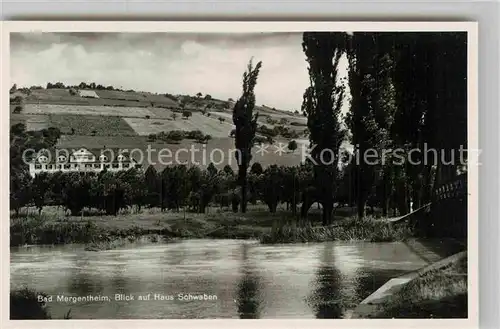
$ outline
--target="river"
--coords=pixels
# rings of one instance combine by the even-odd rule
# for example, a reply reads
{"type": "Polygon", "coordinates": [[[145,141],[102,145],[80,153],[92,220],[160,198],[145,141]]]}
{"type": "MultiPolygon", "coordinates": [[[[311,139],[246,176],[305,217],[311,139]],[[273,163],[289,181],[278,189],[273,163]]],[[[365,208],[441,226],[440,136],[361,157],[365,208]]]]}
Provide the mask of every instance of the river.
{"type": "Polygon", "coordinates": [[[11,247],[11,290],[27,286],[52,296],[52,301],[48,305],[53,318],[60,318],[71,309],[71,318],[76,319],[149,319],[194,318],[341,318],[346,310],[352,308],[392,277],[420,268],[427,264],[403,243],[322,243],[271,245],[261,245],[257,242],[240,240],[182,240],[178,242],[129,245],[120,249],[97,252],[85,251],[82,245],[11,247]],[[65,297],[88,296],[109,300],[87,301],[56,300],[65,297]],[[115,300],[115,294],[131,295],[135,300],[115,300]],[[202,300],[185,299],[188,294],[195,296],[202,295],[202,300]]]}

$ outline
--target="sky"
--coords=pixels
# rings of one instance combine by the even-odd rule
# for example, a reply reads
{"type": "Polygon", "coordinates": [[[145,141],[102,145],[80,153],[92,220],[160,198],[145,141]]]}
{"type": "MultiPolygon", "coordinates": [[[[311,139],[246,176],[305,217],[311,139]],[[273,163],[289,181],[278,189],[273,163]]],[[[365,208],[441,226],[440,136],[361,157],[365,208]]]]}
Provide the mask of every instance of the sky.
{"type": "Polygon", "coordinates": [[[300,110],[304,90],[309,84],[306,59],[302,49],[302,33],[269,33],[227,34],[198,33],[194,34],[176,33],[13,33],[11,37],[11,81],[19,87],[59,82],[73,85],[82,82],[94,82],[105,85],[112,85],[119,88],[164,93],[193,95],[199,92],[221,99],[236,98],[240,97],[242,86],[242,76],[251,57],[255,62],[262,61],[262,68],[255,91],[257,104],[270,106],[285,110],[300,110]]]}

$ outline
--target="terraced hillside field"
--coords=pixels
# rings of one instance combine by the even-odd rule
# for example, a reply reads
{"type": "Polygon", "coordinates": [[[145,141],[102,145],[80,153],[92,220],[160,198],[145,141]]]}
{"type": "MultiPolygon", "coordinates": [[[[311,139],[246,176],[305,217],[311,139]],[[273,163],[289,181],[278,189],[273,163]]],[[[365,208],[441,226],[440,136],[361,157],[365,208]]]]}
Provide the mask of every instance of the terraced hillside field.
{"type": "Polygon", "coordinates": [[[125,107],[103,106],[73,105],[42,104],[25,104],[23,113],[30,114],[63,114],[86,115],[118,116],[123,117],[127,116],[130,117],[141,117],[143,118],[147,116],[153,117],[155,115],[146,108],[136,107],[125,107]]]}
{"type": "Polygon", "coordinates": [[[217,118],[204,116],[203,114],[194,112],[189,119],[184,119],[179,116],[176,120],[169,120],[134,118],[123,118],[134,130],[139,135],[146,136],[152,133],[156,134],[162,132],[174,130],[181,130],[186,131],[199,130],[206,134],[210,135],[215,138],[219,138],[228,137],[231,131],[234,127],[231,121],[227,120],[225,122],[221,123],[217,118]]]}
{"type": "Polygon", "coordinates": [[[109,90],[94,90],[100,98],[84,98],[77,95],[71,95],[69,89],[35,89],[28,95],[22,95],[26,103],[41,104],[77,105],[110,106],[147,107],[152,106],[158,106],[175,108],[179,107],[178,103],[169,98],[164,95],[160,95],[144,92],[132,92],[109,90]]]}
{"type": "Polygon", "coordinates": [[[133,129],[126,122],[123,117],[109,116],[78,115],[64,114],[51,114],[49,117],[50,126],[53,127],[59,128],[62,134],[90,135],[107,136],[135,136],[137,135],[133,129]]]}
{"type": "Polygon", "coordinates": [[[41,115],[27,114],[21,113],[17,114],[11,113],[10,116],[10,125],[12,126],[16,124],[21,123],[25,125],[27,130],[31,131],[32,130],[39,130],[46,129],[54,126],[50,124],[50,119],[48,115],[41,115]]]}

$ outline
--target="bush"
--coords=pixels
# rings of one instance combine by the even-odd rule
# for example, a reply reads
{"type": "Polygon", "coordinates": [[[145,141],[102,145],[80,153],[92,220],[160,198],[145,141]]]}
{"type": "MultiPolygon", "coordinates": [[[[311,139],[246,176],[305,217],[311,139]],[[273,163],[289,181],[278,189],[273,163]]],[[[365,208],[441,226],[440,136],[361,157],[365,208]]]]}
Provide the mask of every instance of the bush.
{"type": "Polygon", "coordinates": [[[190,111],[183,111],[182,115],[183,117],[183,118],[187,119],[192,116],[192,112],[190,111]]]}
{"type": "Polygon", "coordinates": [[[13,111],[13,113],[17,114],[21,113],[21,112],[23,109],[23,107],[19,105],[15,107],[13,111]]]}
{"type": "Polygon", "coordinates": [[[200,130],[193,130],[195,131],[191,131],[187,133],[186,134],[186,138],[190,139],[199,140],[203,140],[205,136],[200,130]]]}
{"type": "Polygon", "coordinates": [[[24,97],[19,96],[15,96],[15,97],[10,99],[10,103],[14,105],[14,104],[18,104],[18,105],[22,104],[23,98],[24,97]]]}
{"type": "Polygon", "coordinates": [[[271,129],[264,125],[261,125],[261,126],[257,128],[257,132],[262,135],[266,136],[275,137],[278,135],[278,131],[275,129],[271,129]]]}
{"type": "Polygon", "coordinates": [[[47,319],[51,319],[51,315],[46,308],[46,302],[38,302],[38,296],[48,297],[47,295],[28,288],[24,288],[19,290],[11,291],[10,296],[10,320],[22,320],[47,319]]]}
{"type": "Polygon", "coordinates": [[[185,138],[185,134],[183,131],[179,131],[177,130],[175,131],[171,131],[166,134],[166,140],[176,141],[180,141],[184,139],[185,138]]]}
{"type": "Polygon", "coordinates": [[[268,140],[268,138],[263,136],[255,136],[254,141],[255,143],[260,144],[266,143],[268,140]]]}
{"type": "Polygon", "coordinates": [[[288,145],[288,149],[293,152],[293,151],[297,149],[298,146],[296,141],[294,140],[293,140],[289,142],[288,145]]]}

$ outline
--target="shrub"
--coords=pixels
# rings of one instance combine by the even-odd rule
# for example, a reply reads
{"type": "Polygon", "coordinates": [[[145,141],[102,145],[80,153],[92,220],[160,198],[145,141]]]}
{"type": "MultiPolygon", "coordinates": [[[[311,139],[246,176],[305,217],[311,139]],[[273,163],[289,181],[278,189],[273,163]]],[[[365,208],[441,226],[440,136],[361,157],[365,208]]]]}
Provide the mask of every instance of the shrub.
{"type": "Polygon", "coordinates": [[[22,102],[23,101],[23,97],[22,97],[18,95],[19,96],[15,96],[15,97],[10,99],[10,103],[13,104],[19,104],[19,106],[22,102]]]}
{"type": "Polygon", "coordinates": [[[260,144],[266,143],[268,139],[266,138],[268,137],[260,136],[255,136],[254,141],[255,143],[260,144]]]}
{"type": "Polygon", "coordinates": [[[183,117],[183,118],[187,119],[192,116],[192,112],[190,111],[183,111],[182,115],[183,117]]]}
{"type": "Polygon", "coordinates": [[[10,296],[10,320],[20,320],[24,319],[28,320],[39,319],[51,319],[51,316],[46,307],[46,303],[38,301],[38,296],[48,297],[47,295],[28,288],[24,288],[19,290],[11,291],[10,296]]]}
{"type": "Polygon", "coordinates": [[[186,138],[191,139],[199,140],[203,140],[205,136],[200,130],[193,130],[195,131],[191,131],[187,133],[186,134],[186,138]]]}
{"type": "Polygon", "coordinates": [[[179,131],[177,130],[175,131],[171,131],[168,133],[167,134],[166,138],[167,140],[176,141],[180,141],[184,139],[185,138],[185,134],[183,131],[179,131]]]}
{"type": "Polygon", "coordinates": [[[264,125],[261,125],[261,126],[257,128],[257,132],[262,135],[266,136],[275,137],[278,135],[278,131],[275,129],[271,129],[264,125]]]}
{"type": "Polygon", "coordinates": [[[296,141],[295,140],[291,140],[288,144],[288,149],[293,152],[293,151],[297,149],[298,146],[296,141]]]}
{"type": "Polygon", "coordinates": [[[14,108],[13,113],[17,114],[20,113],[21,113],[21,112],[23,108],[23,107],[19,105],[14,108]]]}
{"type": "Polygon", "coordinates": [[[149,134],[147,140],[151,142],[152,142],[156,141],[157,137],[156,134],[149,134]]]}
{"type": "Polygon", "coordinates": [[[257,175],[261,175],[263,173],[263,169],[262,165],[258,162],[254,162],[251,167],[250,172],[257,175]]]}

